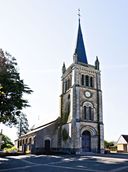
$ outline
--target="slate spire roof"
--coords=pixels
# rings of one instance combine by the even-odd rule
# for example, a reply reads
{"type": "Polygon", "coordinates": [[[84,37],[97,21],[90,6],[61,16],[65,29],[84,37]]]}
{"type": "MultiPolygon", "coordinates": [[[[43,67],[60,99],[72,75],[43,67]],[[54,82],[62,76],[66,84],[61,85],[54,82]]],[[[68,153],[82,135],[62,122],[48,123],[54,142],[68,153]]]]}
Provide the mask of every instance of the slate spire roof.
{"type": "Polygon", "coordinates": [[[75,55],[77,55],[77,61],[80,62],[87,64],[88,64],[87,59],[85,48],[83,38],[82,32],[81,28],[80,19],[79,20],[78,32],[77,39],[76,47],[75,51],[75,55]]]}

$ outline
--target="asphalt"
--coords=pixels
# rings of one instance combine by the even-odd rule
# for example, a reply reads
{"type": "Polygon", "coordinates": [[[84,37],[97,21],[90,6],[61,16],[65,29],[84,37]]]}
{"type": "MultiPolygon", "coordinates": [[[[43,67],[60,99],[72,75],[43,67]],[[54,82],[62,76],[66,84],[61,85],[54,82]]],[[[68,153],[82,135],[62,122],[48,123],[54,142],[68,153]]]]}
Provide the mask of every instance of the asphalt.
{"type": "Polygon", "coordinates": [[[0,172],[6,172],[4,171],[13,172],[61,172],[79,172],[83,171],[88,172],[128,172],[128,154],[109,154],[107,155],[90,155],[78,156],[62,155],[58,156],[52,155],[32,155],[12,156],[8,156],[4,158],[0,158],[0,172]]]}

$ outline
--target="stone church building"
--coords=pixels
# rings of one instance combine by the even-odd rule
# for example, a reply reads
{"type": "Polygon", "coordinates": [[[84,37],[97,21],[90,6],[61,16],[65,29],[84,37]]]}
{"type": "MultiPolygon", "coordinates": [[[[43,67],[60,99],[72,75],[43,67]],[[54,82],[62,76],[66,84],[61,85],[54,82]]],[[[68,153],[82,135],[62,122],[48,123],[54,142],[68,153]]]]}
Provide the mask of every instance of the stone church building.
{"type": "Polygon", "coordinates": [[[78,33],[77,37],[76,48],[73,57],[73,62],[67,69],[64,63],[62,69],[62,75],[61,79],[62,87],[62,92],[60,96],[60,116],[56,120],[49,123],[30,130],[27,134],[20,136],[16,141],[17,146],[19,151],[36,153],[51,152],[63,152],[80,154],[88,152],[100,153],[104,153],[104,127],[103,122],[102,99],[101,81],[100,64],[97,56],[94,65],[88,64],[88,62],[84,44],[81,27],[80,19],[79,18],[78,33]]]}

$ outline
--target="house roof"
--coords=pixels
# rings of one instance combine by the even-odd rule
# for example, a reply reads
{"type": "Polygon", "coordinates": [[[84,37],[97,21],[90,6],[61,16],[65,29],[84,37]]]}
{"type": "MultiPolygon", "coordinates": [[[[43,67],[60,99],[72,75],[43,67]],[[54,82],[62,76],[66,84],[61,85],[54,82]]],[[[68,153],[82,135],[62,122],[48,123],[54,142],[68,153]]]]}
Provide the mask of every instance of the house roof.
{"type": "Polygon", "coordinates": [[[122,136],[125,140],[128,144],[128,135],[122,135],[122,136]]]}
{"type": "Polygon", "coordinates": [[[118,140],[117,143],[118,144],[128,144],[128,135],[121,135],[118,140]]]}

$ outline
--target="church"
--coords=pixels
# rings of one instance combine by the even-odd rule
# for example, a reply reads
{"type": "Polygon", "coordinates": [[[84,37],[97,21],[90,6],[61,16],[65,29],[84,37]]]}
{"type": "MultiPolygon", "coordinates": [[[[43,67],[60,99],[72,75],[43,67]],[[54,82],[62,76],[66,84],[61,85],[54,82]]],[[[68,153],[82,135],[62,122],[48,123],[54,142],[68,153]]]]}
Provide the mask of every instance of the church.
{"type": "Polygon", "coordinates": [[[73,56],[73,60],[72,64],[68,67],[65,66],[65,63],[63,63],[62,70],[62,75],[61,79],[62,91],[60,97],[60,116],[56,120],[41,126],[33,128],[29,132],[25,134],[20,136],[16,141],[16,143],[18,150],[27,153],[36,153],[59,152],[79,154],[85,154],[89,152],[96,153],[104,153],[104,127],[103,120],[102,99],[101,80],[100,63],[97,56],[94,65],[88,64],[88,61],[84,44],[83,36],[81,27],[80,18],[79,18],[77,39],[75,51],[73,56]]]}

